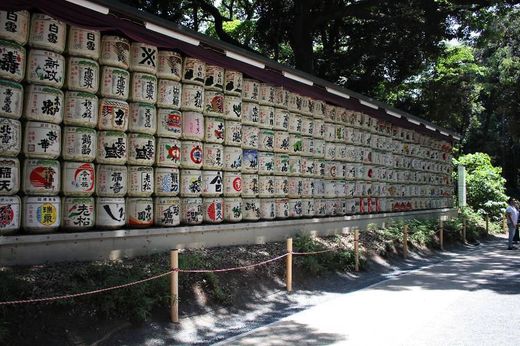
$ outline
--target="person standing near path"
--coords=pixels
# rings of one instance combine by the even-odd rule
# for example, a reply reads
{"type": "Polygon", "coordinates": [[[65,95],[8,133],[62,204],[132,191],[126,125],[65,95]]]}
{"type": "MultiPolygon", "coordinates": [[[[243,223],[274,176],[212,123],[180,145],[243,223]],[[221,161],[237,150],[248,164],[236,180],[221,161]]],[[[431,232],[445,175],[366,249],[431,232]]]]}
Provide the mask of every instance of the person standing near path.
{"type": "Polygon", "coordinates": [[[510,197],[508,201],[508,206],[506,210],[506,214],[508,230],[508,250],[510,250],[514,249],[513,244],[512,246],[513,239],[515,232],[519,214],[514,204],[514,200],[510,197]]]}

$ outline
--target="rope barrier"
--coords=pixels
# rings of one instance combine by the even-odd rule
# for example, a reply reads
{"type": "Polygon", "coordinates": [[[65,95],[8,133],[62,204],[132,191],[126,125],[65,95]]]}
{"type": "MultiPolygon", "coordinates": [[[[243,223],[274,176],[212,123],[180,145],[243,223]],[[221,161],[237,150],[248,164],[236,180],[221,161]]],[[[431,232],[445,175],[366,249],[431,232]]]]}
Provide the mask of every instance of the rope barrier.
{"type": "Polygon", "coordinates": [[[332,249],[328,249],[328,250],[317,251],[311,252],[292,252],[293,255],[312,255],[336,251],[332,249]]]}
{"type": "Polygon", "coordinates": [[[284,254],[276,257],[265,261],[249,265],[237,267],[220,269],[178,269],[178,272],[191,273],[207,273],[224,272],[235,271],[253,268],[254,267],[263,265],[268,263],[273,262],[288,256],[288,252],[284,254]]]}

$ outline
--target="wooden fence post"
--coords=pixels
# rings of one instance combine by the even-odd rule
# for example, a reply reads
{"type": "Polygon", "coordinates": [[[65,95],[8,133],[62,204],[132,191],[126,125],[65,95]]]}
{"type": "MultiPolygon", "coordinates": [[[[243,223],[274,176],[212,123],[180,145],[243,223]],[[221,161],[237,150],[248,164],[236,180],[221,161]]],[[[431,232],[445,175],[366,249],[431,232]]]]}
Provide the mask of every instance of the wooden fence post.
{"type": "MultiPolygon", "coordinates": [[[[489,216],[490,215],[486,214],[486,235],[490,234],[489,233],[489,216]]],[[[504,228],[505,230],[505,227],[504,228]]]]}
{"type": "Polygon", "coordinates": [[[443,252],[444,249],[443,245],[444,241],[444,226],[442,218],[440,221],[440,248],[443,252]]]}
{"type": "Polygon", "coordinates": [[[174,324],[179,322],[178,306],[178,271],[175,269],[178,269],[178,249],[172,249],[170,256],[171,269],[175,270],[171,273],[171,320],[174,324]]]}
{"type": "Polygon", "coordinates": [[[467,226],[467,222],[466,218],[464,218],[463,223],[463,243],[466,243],[467,242],[466,239],[467,226]]]}
{"type": "Polygon", "coordinates": [[[287,255],[288,253],[286,260],[286,287],[288,292],[292,292],[292,253],[293,249],[292,238],[288,238],[286,243],[287,245],[287,255]]]}
{"type": "Polygon", "coordinates": [[[409,225],[405,224],[403,230],[403,257],[406,258],[407,258],[408,254],[408,226],[409,225]]]}
{"type": "Polygon", "coordinates": [[[357,228],[354,232],[354,242],[355,260],[355,271],[358,272],[359,270],[359,231],[357,228]]]}

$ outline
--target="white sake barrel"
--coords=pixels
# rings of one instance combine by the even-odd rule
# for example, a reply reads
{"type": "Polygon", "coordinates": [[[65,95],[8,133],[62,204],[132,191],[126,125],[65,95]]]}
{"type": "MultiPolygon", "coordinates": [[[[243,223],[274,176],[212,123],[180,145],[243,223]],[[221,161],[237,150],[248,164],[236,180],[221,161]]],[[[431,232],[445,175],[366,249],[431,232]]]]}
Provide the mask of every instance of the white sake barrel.
{"type": "Polygon", "coordinates": [[[312,112],[311,105],[314,106],[311,103],[310,98],[306,96],[301,96],[301,113],[306,116],[312,116],[312,112]]]}
{"type": "Polygon", "coordinates": [[[157,100],[157,96],[158,92],[157,87],[157,79],[154,75],[140,72],[132,72],[131,77],[130,100],[137,102],[144,102],[148,103],[155,104],[157,100]]]}
{"type": "Polygon", "coordinates": [[[312,137],[303,136],[302,139],[302,150],[301,155],[304,156],[314,157],[315,153],[315,148],[314,144],[316,140],[312,137]]]}
{"type": "Polygon", "coordinates": [[[224,143],[228,146],[236,146],[241,147],[242,143],[242,126],[241,122],[235,121],[225,120],[225,138],[224,143]]]}
{"type": "Polygon", "coordinates": [[[201,175],[202,179],[202,188],[201,195],[204,197],[209,197],[218,196],[222,195],[224,189],[223,182],[222,171],[211,171],[203,170],[201,175]]]}
{"type": "Polygon", "coordinates": [[[315,198],[314,203],[315,216],[322,217],[327,216],[326,203],[325,199],[316,199],[315,198]]]}
{"type": "Polygon", "coordinates": [[[205,115],[221,117],[224,115],[224,94],[220,91],[209,90],[205,90],[204,95],[204,105],[203,107],[205,115]]]}
{"type": "Polygon", "coordinates": [[[153,198],[126,198],[127,207],[127,225],[131,227],[135,227],[140,228],[145,227],[149,227],[153,225],[154,216],[153,207],[153,198]]]}
{"type": "Polygon", "coordinates": [[[289,141],[290,137],[288,132],[284,131],[274,131],[274,147],[273,151],[276,153],[289,153],[289,141]]]}
{"type": "Polygon", "coordinates": [[[259,91],[260,83],[256,80],[248,78],[244,78],[243,80],[242,89],[242,99],[245,101],[258,102],[259,100],[259,91]]]}
{"type": "Polygon", "coordinates": [[[345,127],[342,125],[336,125],[336,132],[335,141],[338,142],[344,142],[346,137],[345,136],[345,127]]]}
{"type": "MultiPolygon", "coordinates": [[[[22,113],[24,97],[24,90],[22,85],[18,83],[10,81],[4,80],[0,80],[0,105],[3,105],[0,109],[0,117],[12,118],[13,119],[18,119],[21,117],[22,113]]],[[[3,12],[4,11],[0,11],[0,17],[3,12]]]]}
{"type": "Polygon", "coordinates": [[[344,198],[349,197],[347,194],[348,191],[346,190],[348,189],[347,182],[344,180],[336,180],[336,197],[340,198],[344,198]]]}
{"type": "Polygon", "coordinates": [[[130,91],[130,73],[123,69],[115,67],[109,66],[101,66],[100,92],[101,96],[109,98],[113,98],[117,99],[124,100],[128,99],[130,91]]]}
{"type": "Polygon", "coordinates": [[[157,117],[157,113],[156,109],[152,104],[146,103],[130,103],[129,106],[128,130],[132,132],[142,133],[152,135],[156,133],[157,125],[156,126],[157,117]]]}
{"type": "Polygon", "coordinates": [[[180,224],[180,199],[173,197],[157,197],[154,201],[154,223],[156,226],[167,227],[171,227],[176,226],[180,224]]]}
{"type": "Polygon", "coordinates": [[[154,170],[152,167],[144,166],[128,166],[128,182],[127,193],[129,197],[150,197],[154,190],[154,170]]]}
{"type": "Polygon", "coordinates": [[[24,149],[24,154],[30,158],[39,158],[54,159],[59,157],[61,152],[61,129],[59,125],[41,122],[34,122],[30,121],[25,124],[24,149]]]}
{"type": "Polygon", "coordinates": [[[289,181],[287,176],[274,176],[274,197],[286,197],[288,193],[289,185],[289,181]]]}
{"type": "Polygon", "coordinates": [[[310,198],[313,196],[314,190],[314,179],[312,178],[302,178],[302,196],[300,196],[306,198],[310,198]]]}
{"type": "Polygon", "coordinates": [[[242,104],[241,118],[242,124],[256,126],[260,125],[259,124],[259,118],[260,106],[256,103],[243,101],[242,104]]]}
{"type": "Polygon", "coordinates": [[[228,222],[238,222],[242,221],[242,199],[240,198],[225,198],[223,199],[224,205],[224,220],[228,222]]]}
{"type": "Polygon", "coordinates": [[[289,217],[289,199],[285,198],[277,198],[275,200],[276,214],[276,218],[280,219],[284,219],[289,217]]]}
{"type": "Polygon", "coordinates": [[[259,174],[268,175],[272,175],[274,172],[274,154],[270,152],[258,152],[258,172],[259,174]]]}
{"type": "Polygon", "coordinates": [[[62,191],[65,196],[91,196],[95,190],[95,168],[93,163],[74,162],[66,161],[63,162],[62,185],[62,191]]]}
{"type": "Polygon", "coordinates": [[[31,23],[29,41],[29,45],[34,48],[38,48],[45,49],[61,53],[64,51],[66,43],[66,25],[65,23],[45,14],[39,13],[33,13],[31,19],[31,23]]]}
{"type": "Polygon", "coordinates": [[[301,157],[301,163],[302,165],[301,170],[301,174],[302,176],[311,177],[317,174],[317,170],[316,163],[313,158],[307,157],[301,157]]]}
{"type": "Polygon", "coordinates": [[[326,161],[325,164],[325,177],[331,179],[333,179],[337,177],[339,163],[335,161],[326,161]]]}
{"type": "Polygon", "coordinates": [[[96,152],[96,162],[104,164],[114,164],[123,165],[127,162],[128,152],[128,141],[126,133],[117,131],[98,131],[98,144],[96,152]]]}
{"type": "Polygon", "coordinates": [[[294,176],[298,176],[302,173],[301,169],[302,167],[301,156],[291,155],[289,157],[289,168],[288,175],[294,176]]]}
{"type": "Polygon", "coordinates": [[[274,133],[272,130],[266,129],[260,129],[259,132],[259,140],[258,149],[261,151],[272,152],[274,149],[274,133]]]}
{"type": "Polygon", "coordinates": [[[320,139],[324,139],[325,133],[325,123],[323,119],[314,119],[313,124],[313,137],[316,138],[320,139]]]}
{"type": "Polygon", "coordinates": [[[242,92],[243,77],[242,73],[234,70],[225,70],[224,78],[225,88],[224,86],[224,91],[226,94],[233,95],[241,96],[242,92]]]}
{"type": "Polygon", "coordinates": [[[189,225],[195,225],[203,223],[203,198],[181,198],[181,223],[189,225]]]}
{"type": "Polygon", "coordinates": [[[184,170],[180,170],[180,195],[183,197],[197,197],[201,195],[202,189],[202,171],[198,170],[186,170],[182,169],[184,170]]]}
{"type": "Polygon", "coordinates": [[[181,102],[182,86],[180,82],[171,80],[163,79],[159,79],[158,83],[157,104],[158,107],[163,107],[168,108],[179,109],[181,106],[181,102]]]}
{"type": "Polygon", "coordinates": [[[127,186],[128,170],[126,166],[106,165],[99,165],[99,163],[96,167],[96,182],[95,187],[96,191],[96,195],[102,197],[124,197],[127,192],[127,186]]]}
{"type": "Polygon", "coordinates": [[[288,131],[290,114],[287,110],[279,108],[275,108],[275,119],[273,129],[275,130],[288,131]]]}
{"type": "Polygon", "coordinates": [[[61,90],[52,87],[39,85],[28,85],[25,91],[24,104],[24,115],[27,120],[33,120],[53,123],[58,124],[62,122],[64,110],[64,95],[61,90]]]}
{"type": "Polygon", "coordinates": [[[179,110],[159,108],[157,112],[157,130],[156,134],[161,137],[176,138],[180,138],[182,131],[182,114],[179,110]]]}
{"type": "Polygon", "coordinates": [[[326,105],[325,103],[325,108],[324,117],[326,122],[335,122],[336,120],[336,106],[332,105],[327,103],[326,105]]]}
{"type": "Polygon", "coordinates": [[[81,57],[69,57],[67,60],[67,75],[66,86],[69,90],[93,93],[97,93],[99,86],[99,66],[97,62],[93,60],[81,57]]]}
{"type": "Polygon", "coordinates": [[[244,149],[242,155],[242,167],[241,171],[244,173],[257,173],[258,171],[258,151],[254,149],[244,149]]]}
{"type": "Polygon", "coordinates": [[[260,218],[266,220],[272,220],[276,218],[276,210],[275,199],[273,198],[262,198],[258,201],[260,201],[260,218]]]}
{"type": "Polygon", "coordinates": [[[351,198],[345,200],[345,209],[346,215],[352,215],[356,213],[356,210],[355,199],[351,198]]]}
{"type": "Polygon", "coordinates": [[[20,121],[12,119],[0,118],[0,150],[3,156],[16,156],[20,153],[22,144],[21,129],[21,125],[20,121]]]}
{"type": "Polygon", "coordinates": [[[303,116],[302,119],[301,134],[304,136],[311,136],[311,138],[314,134],[314,119],[310,117],[303,116]]]}
{"type": "Polygon", "coordinates": [[[314,104],[313,115],[314,118],[322,119],[324,117],[325,109],[325,102],[324,102],[320,100],[314,100],[314,104]]]}
{"type": "MultiPolygon", "coordinates": [[[[13,195],[19,192],[20,186],[20,178],[21,176],[19,159],[15,158],[7,158],[3,157],[5,158],[0,158],[0,196],[13,195]]],[[[0,221],[0,230],[1,228],[1,219],[0,221]]]]}
{"type": "Polygon", "coordinates": [[[63,117],[63,121],[65,125],[88,127],[96,127],[98,120],[98,113],[99,109],[97,96],[88,93],[67,91],[65,94],[65,99],[63,117]]]}
{"type": "Polygon", "coordinates": [[[95,201],[94,197],[63,197],[62,202],[62,227],[67,230],[83,231],[93,227],[95,224],[95,201]]]}
{"type": "Polygon", "coordinates": [[[161,79],[167,79],[176,81],[180,81],[182,74],[182,58],[180,54],[172,51],[159,50],[158,55],[158,64],[157,77],[161,79]]]}
{"type": "Polygon", "coordinates": [[[28,83],[45,85],[59,88],[63,87],[65,80],[65,58],[61,55],[50,51],[33,49],[29,53],[27,64],[26,79],[28,83]]]}
{"type": "Polygon", "coordinates": [[[98,121],[97,128],[101,130],[126,131],[128,127],[129,110],[129,104],[123,100],[113,99],[109,99],[103,98],[100,102],[98,121]]]}
{"type": "Polygon", "coordinates": [[[302,199],[302,217],[313,217],[315,213],[314,208],[314,204],[315,204],[313,199],[302,199]]]}
{"type": "Polygon", "coordinates": [[[341,161],[348,161],[348,152],[347,145],[343,143],[336,143],[335,148],[335,152],[336,160],[341,161]]]}
{"type": "Polygon", "coordinates": [[[94,30],[85,29],[78,27],[74,26],[70,26],[69,28],[67,48],[67,53],[72,56],[76,56],[90,58],[98,61],[100,54],[100,44],[101,38],[100,31],[94,30]]]}
{"type": "Polygon", "coordinates": [[[7,235],[15,233],[16,231],[20,229],[22,209],[20,197],[16,196],[2,196],[0,199],[0,235],[7,235]]]}
{"type": "Polygon", "coordinates": [[[214,65],[210,65],[206,64],[205,83],[205,90],[215,90],[221,92],[223,91],[224,79],[224,68],[214,65]]]}
{"type": "Polygon", "coordinates": [[[202,113],[196,112],[183,112],[182,127],[182,135],[181,135],[183,139],[200,140],[204,140],[204,118],[202,113]]]}
{"type": "Polygon", "coordinates": [[[290,113],[288,129],[288,132],[292,134],[302,134],[302,117],[300,114],[296,113],[290,113]]]}
{"type": "Polygon", "coordinates": [[[124,227],[126,223],[126,207],[125,198],[119,198],[115,197],[111,198],[103,197],[97,197],[96,200],[96,215],[95,220],[96,228],[107,229],[112,229],[124,227]]]}
{"type": "Polygon", "coordinates": [[[53,231],[60,227],[61,219],[61,201],[59,197],[45,197],[41,196],[37,197],[30,197],[26,196],[23,200],[23,212],[22,223],[24,230],[30,233],[39,233],[53,231]]]}
{"type": "Polygon", "coordinates": [[[122,37],[116,36],[102,36],[101,43],[101,53],[99,61],[101,65],[106,65],[113,66],[121,68],[128,69],[129,65],[130,55],[130,45],[128,40],[122,37]]]}
{"type": "Polygon", "coordinates": [[[294,218],[299,218],[303,216],[303,204],[301,199],[290,199],[289,202],[289,217],[294,218]]]}
{"type": "Polygon", "coordinates": [[[242,107],[242,101],[241,97],[232,95],[224,95],[223,111],[223,115],[225,119],[241,121],[242,107]]]}
{"type": "Polygon", "coordinates": [[[206,74],[206,64],[201,60],[196,58],[190,57],[185,57],[183,64],[183,77],[182,79],[183,83],[195,84],[198,85],[203,86],[205,82],[206,74]]]}
{"type": "Polygon", "coordinates": [[[265,83],[260,83],[259,92],[259,103],[264,105],[273,106],[274,106],[275,100],[275,88],[273,85],[265,83]]]}
{"type": "Polygon", "coordinates": [[[13,41],[21,45],[25,45],[28,40],[29,31],[30,13],[24,9],[20,11],[0,11],[0,27],[4,29],[0,31],[0,39],[4,39],[6,40],[13,41]]]}
{"type": "Polygon", "coordinates": [[[157,140],[156,153],[157,151],[155,162],[157,166],[162,167],[179,167],[181,160],[181,143],[179,140],[171,138],[166,138],[159,137],[157,140]]]}
{"type": "Polygon", "coordinates": [[[294,155],[301,155],[302,153],[303,147],[302,140],[302,136],[297,134],[290,134],[289,137],[289,154],[294,155]]]}
{"type": "Polygon", "coordinates": [[[223,162],[223,171],[233,171],[237,172],[241,171],[242,163],[242,149],[238,147],[225,146],[223,152],[224,157],[223,162]]]}
{"type": "Polygon", "coordinates": [[[314,193],[313,197],[316,198],[323,198],[325,195],[325,179],[315,179],[314,186],[314,193]]]}
{"type": "Polygon", "coordinates": [[[287,154],[281,154],[277,153],[275,154],[274,163],[274,174],[277,175],[285,175],[289,174],[289,166],[290,164],[289,159],[289,155],[287,154]]]}
{"type": "Polygon", "coordinates": [[[308,111],[306,112],[304,112],[304,114],[312,118],[314,114],[315,100],[316,99],[310,98],[309,97],[308,111]]]}
{"type": "Polygon", "coordinates": [[[242,148],[247,149],[258,149],[259,141],[259,128],[254,126],[244,125],[242,127],[242,148]]]}
{"type": "Polygon", "coordinates": [[[301,112],[301,97],[295,93],[293,92],[289,92],[288,95],[288,110],[292,112],[302,113],[301,112]],[[299,103],[298,105],[298,101],[299,99],[299,103]]]}
{"type": "Polygon", "coordinates": [[[244,197],[256,197],[258,194],[258,175],[254,174],[242,174],[242,181],[241,179],[242,187],[241,196],[244,197]]]}
{"type": "MultiPolygon", "coordinates": [[[[18,82],[20,82],[24,79],[25,75],[25,71],[26,55],[25,48],[15,43],[7,41],[0,40],[0,62],[1,66],[0,71],[0,78],[3,78],[18,82]]],[[[49,52],[51,55],[55,55],[55,53],[49,52]]]]}
{"type": "Polygon", "coordinates": [[[146,134],[138,133],[128,133],[128,164],[135,165],[141,165],[150,166],[154,164],[156,154],[155,141],[154,136],[146,134]]]}
{"type": "Polygon", "coordinates": [[[299,198],[302,196],[303,192],[303,180],[299,177],[292,177],[292,176],[288,178],[288,192],[287,196],[291,198],[299,198]]]}
{"type": "Polygon", "coordinates": [[[202,167],[203,159],[203,146],[202,142],[190,141],[181,141],[181,167],[184,168],[200,169],[202,167]]]}
{"type": "Polygon", "coordinates": [[[260,175],[258,177],[258,196],[261,197],[274,197],[275,192],[274,187],[274,177],[272,176],[260,175]]]}
{"type": "Polygon", "coordinates": [[[205,143],[204,146],[203,161],[202,168],[209,170],[222,170],[223,166],[224,148],[222,145],[217,144],[205,143]]]}
{"type": "Polygon", "coordinates": [[[325,123],[324,127],[325,131],[324,137],[325,141],[330,142],[335,142],[336,140],[336,125],[332,123],[325,123]]]}
{"type": "Polygon", "coordinates": [[[336,144],[331,142],[326,142],[325,145],[325,159],[328,160],[335,160],[336,158],[336,144]]]}
{"type": "Polygon", "coordinates": [[[130,60],[129,69],[132,71],[147,73],[155,75],[157,73],[158,57],[158,51],[157,47],[144,43],[137,42],[133,42],[130,47],[130,60]]]}
{"type": "Polygon", "coordinates": [[[204,139],[206,143],[215,143],[220,144],[224,143],[225,135],[225,124],[223,118],[211,117],[204,117],[205,128],[204,131],[204,139]]]}
{"type": "Polygon", "coordinates": [[[203,214],[204,212],[203,218],[204,222],[211,223],[221,223],[224,219],[224,202],[222,198],[203,198],[203,214]]]}
{"type": "Polygon", "coordinates": [[[260,200],[255,198],[243,198],[242,201],[242,210],[243,220],[248,221],[255,221],[260,219],[260,200]]]}
{"type": "Polygon", "coordinates": [[[289,92],[282,87],[281,86],[277,86],[276,88],[275,86],[275,106],[281,108],[287,109],[288,105],[288,94],[289,92]]]}
{"type": "Polygon", "coordinates": [[[322,139],[315,139],[314,142],[314,157],[317,158],[323,159],[325,156],[325,141],[322,139]]]}
{"type": "Polygon", "coordinates": [[[231,197],[240,196],[242,192],[242,182],[241,173],[237,172],[224,172],[223,174],[224,196],[231,197]]]}
{"type": "Polygon", "coordinates": [[[155,168],[155,175],[154,194],[157,196],[166,196],[170,197],[178,195],[180,187],[179,170],[175,168],[157,167],[159,168],[155,168]]]}
{"type": "Polygon", "coordinates": [[[326,216],[332,216],[336,215],[337,201],[336,199],[325,199],[326,216]]]}
{"type": "Polygon", "coordinates": [[[259,121],[258,126],[262,128],[269,129],[273,130],[275,119],[275,111],[274,107],[265,105],[260,105],[259,110],[259,121]]]}

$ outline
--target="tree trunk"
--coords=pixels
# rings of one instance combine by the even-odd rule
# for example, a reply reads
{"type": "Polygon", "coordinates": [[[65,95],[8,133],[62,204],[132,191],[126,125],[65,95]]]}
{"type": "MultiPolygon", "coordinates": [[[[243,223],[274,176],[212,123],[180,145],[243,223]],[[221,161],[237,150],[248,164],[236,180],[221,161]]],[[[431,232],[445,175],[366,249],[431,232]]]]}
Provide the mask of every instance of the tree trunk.
{"type": "Polygon", "coordinates": [[[312,30],[309,26],[309,18],[306,17],[311,13],[306,5],[306,1],[296,1],[294,5],[295,7],[295,14],[293,30],[290,34],[290,44],[294,54],[296,68],[312,74],[314,72],[313,63],[313,41],[311,33],[312,30]]]}

